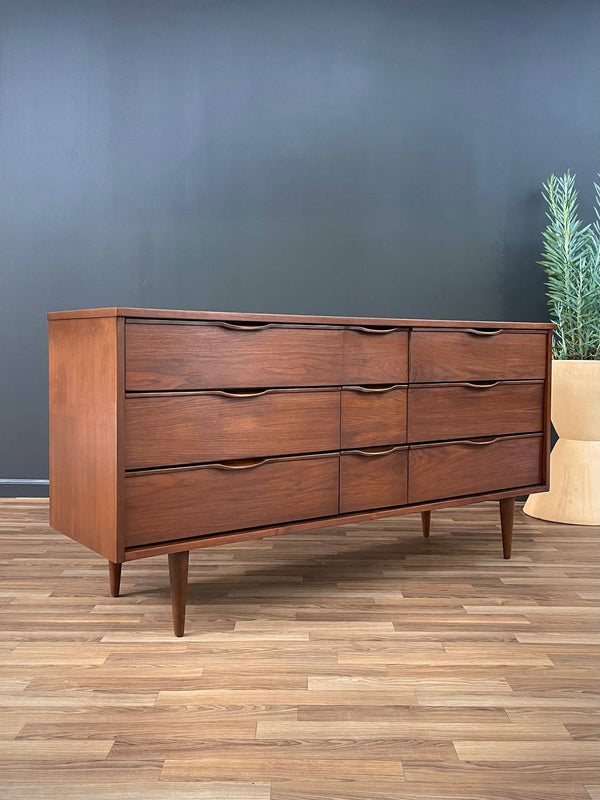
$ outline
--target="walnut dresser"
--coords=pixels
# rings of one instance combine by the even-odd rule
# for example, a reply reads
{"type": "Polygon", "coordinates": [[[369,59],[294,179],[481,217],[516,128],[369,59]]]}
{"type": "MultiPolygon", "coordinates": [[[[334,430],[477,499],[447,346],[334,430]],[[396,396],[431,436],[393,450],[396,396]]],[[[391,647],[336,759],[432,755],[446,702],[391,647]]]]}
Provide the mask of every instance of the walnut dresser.
{"type": "Polygon", "coordinates": [[[421,512],[423,535],[429,535],[431,509],[499,499],[504,557],[510,558],[514,496],[548,489],[551,324],[464,322],[295,316],[119,308],[49,313],[50,447],[50,525],[108,559],[111,593],[118,595],[122,562],[168,553],[175,635],[183,636],[189,549],[411,512],[421,512]]]}

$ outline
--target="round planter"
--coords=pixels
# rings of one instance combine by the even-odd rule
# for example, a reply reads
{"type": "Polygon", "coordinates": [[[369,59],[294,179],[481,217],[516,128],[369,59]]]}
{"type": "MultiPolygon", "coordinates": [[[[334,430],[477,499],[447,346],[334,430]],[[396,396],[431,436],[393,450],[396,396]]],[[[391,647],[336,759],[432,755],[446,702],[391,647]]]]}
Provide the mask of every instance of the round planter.
{"type": "Polygon", "coordinates": [[[552,421],[559,438],[551,453],[550,468],[550,488],[548,492],[530,495],[524,507],[524,512],[533,517],[556,522],[587,525],[600,525],[600,361],[566,361],[554,360],[552,368],[552,421]]]}

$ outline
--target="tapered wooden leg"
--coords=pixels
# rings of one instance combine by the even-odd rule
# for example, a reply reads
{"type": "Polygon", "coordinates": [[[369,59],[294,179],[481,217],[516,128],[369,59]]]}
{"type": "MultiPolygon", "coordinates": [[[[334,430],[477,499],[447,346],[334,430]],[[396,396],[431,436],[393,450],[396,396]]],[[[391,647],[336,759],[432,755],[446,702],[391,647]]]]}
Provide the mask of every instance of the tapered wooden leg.
{"type": "Polygon", "coordinates": [[[120,592],[120,585],[122,564],[113,562],[109,560],[108,564],[109,566],[109,579],[111,596],[118,597],[120,592]]]}
{"type": "Polygon", "coordinates": [[[511,556],[513,529],[515,497],[500,499],[500,509],[503,551],[504,559],[510,559],[511,556]]]}
{"type": "Polygon", "coordinates": [[[421,513],[422,525],[422,533],[425,538],[429,537],[430,529],[431,511],[425,511],[421,513]]]}
{"type": "Polygon", "coordinates": [[[168,556],[170,581],[170,587],[174,632],[177,637],[182,637],[184,634],[188,575],[189,551],[171,553],[168,556]]]}

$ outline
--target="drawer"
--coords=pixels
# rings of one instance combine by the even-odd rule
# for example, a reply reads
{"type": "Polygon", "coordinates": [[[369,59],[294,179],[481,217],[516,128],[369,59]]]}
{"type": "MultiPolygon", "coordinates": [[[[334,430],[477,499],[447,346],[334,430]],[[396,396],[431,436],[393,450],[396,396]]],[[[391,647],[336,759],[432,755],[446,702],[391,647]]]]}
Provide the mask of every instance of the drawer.
{"type": "Polygon", "coordinates": [[[489,440],[470,440],[440,444],[410,446],[409,467],[408,496],[409,503],[416,503],[519,487],[537,485],[542,482],[542,435],[521,435],[489,440]]]}
{"type": "Polygon", "coordinates": [[[125,546],[129,547],[207,535],[219,532],[274,525],[295,520],[332,516],[338,514],[339,454],[322,455],[223,463],[171,470],[130,474],[125,479],[125,546]]]}
{"type": "Polygon", "coordinates": [[[198,324],[130,323],[126,327],[126,387],[128,391],[313,386],[341,384],[342,371],[343,333],[342,329],[312,328],[272,324],[252,325],[225,323],[198,324]]]}
{"type": "Polygon", "coordinates": [[[408,442],[418,442],[517,433],[537,432],[543,430],[544,404],[544,381],[527,381],[526,382],[437,384],[412,387],[408,390],[408,442]]]}
{"type": "Polygon", "coordinates": [[[340,459],[340,514],[363,510],[405,505],[407,501],[407,474],[408,448],[404,447],[349,451],[342,453],[340,459]]]}
{"type": "Polygon", "coordinates": [[[366,327],[357,326],[343,331],[344,343],[343,384],[389,384],[406,383],[408,379],[408,333],[407,329],[366,327]]]}
{"type": "Polygon", "coordinates": [[[341,398],[341,448],[369,447],[379,445],[404,443],[406,439],[406,418],[407,388],[395,386],[390,387],[348,386],[343,388],[341,398]]]}
{"type": "Polygon", "coordinates": [[[338,389],[304,390],[287,389],[252,392],[217,391],[194,394],[144,395],[127,396],[125,403],[125,433],[126,469],[139,468],[337,450],[340,445],[340,393],[338,389]]]}
{"type": "Polygon", "coordinates": [[[476,329],[468,329],[439,331],[419,329],[412,331],[410,349],[410,382],[417,382],[532,379],[545,378],[547,337],[545,332],[502,330],[485,331],[476,329]]]}

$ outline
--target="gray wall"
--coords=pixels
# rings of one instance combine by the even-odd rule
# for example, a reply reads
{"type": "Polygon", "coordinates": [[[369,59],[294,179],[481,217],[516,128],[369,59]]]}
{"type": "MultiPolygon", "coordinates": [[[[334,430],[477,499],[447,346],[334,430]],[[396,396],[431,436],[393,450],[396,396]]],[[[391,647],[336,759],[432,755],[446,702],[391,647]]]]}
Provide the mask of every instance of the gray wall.
{"type": "Polygon", "coordinates": [[[600,4],[594,0],[463,0],[239,0],[38,0],[0,0],[0,320],[0,477],[44,478],[47,474],[46,310],[109,305],[132,305],[279,312],[537,320],[546,318],[541,271],[535,266],[544,214],[538,188],[547,173],[571,168],[580,174],[583,211],[590,213],[591,181],[599,167],[600,4]]]}

